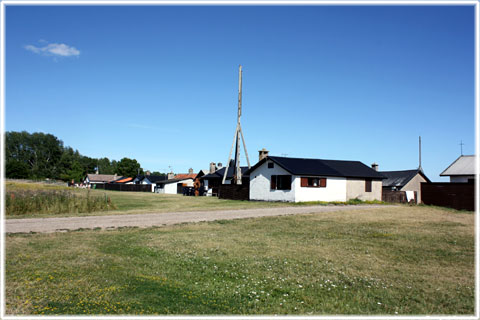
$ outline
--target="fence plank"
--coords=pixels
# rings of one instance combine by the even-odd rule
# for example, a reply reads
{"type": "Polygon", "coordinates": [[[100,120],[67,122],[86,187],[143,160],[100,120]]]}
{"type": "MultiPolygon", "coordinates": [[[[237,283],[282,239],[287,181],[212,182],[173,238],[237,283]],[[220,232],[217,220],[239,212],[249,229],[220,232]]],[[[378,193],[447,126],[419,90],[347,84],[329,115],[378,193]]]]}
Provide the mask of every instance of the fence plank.
{"type": "Polygon", "coordinates": [[[421,183],[422,201],[425,204],[441,206],[452,208],[459,210],[464,210],[475,211],[475,201],[474,199],[475,187],[473,183],[421,183]]]}

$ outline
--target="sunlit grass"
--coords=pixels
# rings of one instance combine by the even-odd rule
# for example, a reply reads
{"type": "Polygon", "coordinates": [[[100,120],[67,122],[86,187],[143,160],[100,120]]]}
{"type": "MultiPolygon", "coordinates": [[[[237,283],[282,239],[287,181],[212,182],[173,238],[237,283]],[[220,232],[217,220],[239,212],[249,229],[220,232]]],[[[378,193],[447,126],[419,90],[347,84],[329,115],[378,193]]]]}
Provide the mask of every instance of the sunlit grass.
{"type": "Polygon", "coordinates": [[[78,192],[70,188],[54,187],[48,187],[40,188],[26,184],[25,187],[15,185],[13,186],[7,185],[5,201],[5,212],[7,216],[19,217],[24,216],[31,216],[32,214],[41,215],[76,214],[111,210],[116,208],[109,196],[97,194],[93,195],[89,190],[78,192]]]}
{"type": "Polygon", "coordinates": [[[84,231],[50,234],[10,235],[6,237],[6,306],[8,314],[295,314],[400,314],[474,314],[474,215],[429,208],[404,206],[392,208],[324,213],[190,224],[160,228],[139,229],[131,228],[109,231],[84,231]]]}

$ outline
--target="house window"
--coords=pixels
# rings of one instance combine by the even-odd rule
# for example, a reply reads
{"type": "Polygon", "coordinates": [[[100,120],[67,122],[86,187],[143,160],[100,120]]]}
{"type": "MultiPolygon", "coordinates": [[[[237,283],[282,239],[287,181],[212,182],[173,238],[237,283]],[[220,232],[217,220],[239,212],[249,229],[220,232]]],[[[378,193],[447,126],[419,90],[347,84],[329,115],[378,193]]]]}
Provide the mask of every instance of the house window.
{"type": "Polygon", "coordinates": [[[372,192],[372,180],[370,179],[366,179],[365,182],[365,192],[372,192]]]}
{"type": "Polygon", "coordinates": [[[274,168],[274,163],[272,162],[268,162],[268,168],[274,168]]]}
{"type": "Polygon", "coordinates": [[[305,177],[301,177],[301,187],[322,187],[322,188],[326,187],[326,183],[327,179],[325,178],[319,178],[305,177]]]}
{"type": "Polygon", "coordinates": [[[271,189],[274,190],[291,190],[291,175],[272,175],[271,178],[271,189]]]}

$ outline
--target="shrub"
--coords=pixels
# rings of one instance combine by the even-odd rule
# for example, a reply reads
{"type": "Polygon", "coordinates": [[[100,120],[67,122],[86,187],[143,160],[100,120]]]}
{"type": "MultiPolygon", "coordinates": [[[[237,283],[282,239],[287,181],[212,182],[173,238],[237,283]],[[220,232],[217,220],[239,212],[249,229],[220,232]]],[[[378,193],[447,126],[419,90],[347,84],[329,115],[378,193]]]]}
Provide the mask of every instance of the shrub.
{"type": "Polygon", "coordinates": [[[19,215],[45,213],[55,214],[70,213],[81,213],[99,211],[111,210],[116,208],[109,197],[97,196],[92,196],[88,190],[85,194],[80,194],[69,190],[27,189],[20,189],[7,191],[5,205],[5,210],[7,215],[19,215]]]}

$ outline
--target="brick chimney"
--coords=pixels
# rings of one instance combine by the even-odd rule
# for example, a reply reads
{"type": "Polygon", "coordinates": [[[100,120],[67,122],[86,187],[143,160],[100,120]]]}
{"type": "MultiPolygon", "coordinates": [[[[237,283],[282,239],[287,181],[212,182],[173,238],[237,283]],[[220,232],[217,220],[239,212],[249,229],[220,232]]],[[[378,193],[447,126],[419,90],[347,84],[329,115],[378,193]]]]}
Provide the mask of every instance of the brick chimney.
{"type": "Polygon", "coordinates": [[[375,169],[373,170],[378,171],[379,164],[378,166],[378,164],[374,162],[374,163],[371,164],[372,169],[375,169]]]}
{"type": "Polygon", "coordinates": [[[216,171],[216,167],[214,162],[211,162],[210,164],[209,173],[214,173],[216,171]]]}
{"type": "Polygon", "coordinates": [[[150,174],[151,176],[151,173],[148,169],[145,173],[145,175],[149,176],[150,174]]]}
{"type": "Polygon", "coordinates": [[[261,149],[263,150],[259,150],[259,161],[260,161],[266,157],[268,156],[269,151],[264,148],[261,149]]]}
{"type": "Polygon", "coordinates": [[[175,175],[173,174],[175,173],[171,172],[167,174],[167,178],[168,180],[173,179],[175,175]]]}

